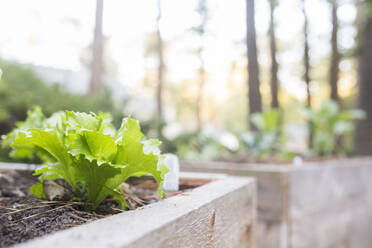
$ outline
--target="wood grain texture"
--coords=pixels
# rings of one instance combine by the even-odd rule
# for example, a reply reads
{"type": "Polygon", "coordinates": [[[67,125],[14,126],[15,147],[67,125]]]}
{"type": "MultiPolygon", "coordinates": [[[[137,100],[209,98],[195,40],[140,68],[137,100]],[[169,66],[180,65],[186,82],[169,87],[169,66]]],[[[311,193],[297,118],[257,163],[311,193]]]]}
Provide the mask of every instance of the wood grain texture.
{"type": "MultiPolygon", "coordinates": [[[[252,248],[256,247],[255,240],[256,192],[255,180],[251,178],[241,178],[216,176],[214,181],[191,191],[144,207],[134,211],[130,211],[103,219],[84,225],[62,231],[15,247],[32,248],[87,247],[91,248],[106,247],[114,248],[118,247],[157,247],[161,248],[174,247],[207,247],[236,248],[245,247],[252,248]]],[[[200,178],[212,176],[211,175],[189,174],[185,176],[200,178]]]]}
{"type": "Polygon", "coordinates": [[[370,233],[372,229],[372,180],[369,178],[372,173],[372,159],[351,159],[340,161],[328,162],[321,168],[293,171],[290,175],[290,202],[289,217],[292,235],[289,240],[293,247],[305,248],[309,247],[330,248],[352,248],[356,247],[361,248],[371,248],[372,240],[370,233]]]}
{"type": "Polygon", "coordinates": [[[258,208],[257,239],[258,247],[265,248],[370,248],[372,243],[372,236],[370,232],[372,228],[372,182],[371,178],[372,172],[372,157],[346,159],[307,163],[301,167],[289,166],[258,165],[219,163],[211,163],[199,164],[183,163],[181,169],[191,171],[199,171],[218,172],[235,175],[256,177],[258,186],[258,208]]]}

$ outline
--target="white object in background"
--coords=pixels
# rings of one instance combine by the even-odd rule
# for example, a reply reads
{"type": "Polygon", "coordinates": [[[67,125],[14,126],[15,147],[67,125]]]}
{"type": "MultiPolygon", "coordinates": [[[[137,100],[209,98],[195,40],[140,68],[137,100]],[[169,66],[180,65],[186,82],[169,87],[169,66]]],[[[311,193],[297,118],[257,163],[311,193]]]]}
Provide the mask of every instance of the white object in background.
{"type": "Polygon", "coordinates": [[[302,166],[303,164],[303,158],[299,156],[295,156],[293,159],[293,165],[298,166],[302,166]]]}
{"type": "Polygon", "coordinates": [[[164,190],[169,191],[178,191],[179,189],[179,161],[177,156],[173,154],[164,154],[165,158],[164,161],[165,165],[169,168],[169,172],[165,175],[163,187],[164,190]]]}

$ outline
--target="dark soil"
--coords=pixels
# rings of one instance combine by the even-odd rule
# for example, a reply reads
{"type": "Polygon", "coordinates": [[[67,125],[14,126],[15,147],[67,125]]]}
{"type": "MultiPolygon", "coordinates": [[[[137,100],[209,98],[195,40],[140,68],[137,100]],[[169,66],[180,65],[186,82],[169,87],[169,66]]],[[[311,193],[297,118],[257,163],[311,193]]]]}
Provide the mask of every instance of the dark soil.
{"type": "MultiPolygon", "coordinates": [[[[96,211],[90,212],[85,211],[86,204],[79,202],[47,201],[38,199],[29,193],[29,187],[37,181],[37,178],[33,177],[29,171],[0,171],[2,175],[0,178],[0,248],[5,247],[24,242],[28,240],[61,230],[76,226],[119,213],[123,212],[117,208],[118,204],[114,199],[106,199],[96,211]]],[[[161,200],[156,193],[157,184],[151,179],[136,179],[131,182],[134,186],[130,186],[123,188],[128,203],[131,209],[132,209],[161,200]]],[[[180,191],[174,192],[167,192],[168,197],[181,193],[185,191],[207,183],[205,180],[187,180],[180,183],[180,191]]]]}

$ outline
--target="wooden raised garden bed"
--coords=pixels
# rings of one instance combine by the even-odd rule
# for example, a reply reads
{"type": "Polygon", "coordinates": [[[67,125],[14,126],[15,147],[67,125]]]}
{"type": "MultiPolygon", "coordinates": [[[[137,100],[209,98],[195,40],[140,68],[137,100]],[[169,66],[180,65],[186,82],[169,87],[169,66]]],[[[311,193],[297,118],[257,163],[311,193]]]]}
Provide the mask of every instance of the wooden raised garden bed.
{"type": "Polygon", "coordinates": [[[202,163],[183,163],[181,167],[183,171],[226,173],[233,175],[254,177],[257,179],[258,203],[257,244],[261,248],[370,248],[372,243],[372,182],[371,178],[372,172],[372,158],[367,157],[363,158],[357,158],[305,163],[301,166],[288,165],[240,164],[214,162],[202,163]]]}
{"type": "MultiPolygon", "coordinates": [[[[251,178],[238,178],[222,175],[190,173],[181,173],[180,186],[183,192],[168,192],[170,196],[163,200],[132,210],[115,214],[104,218],[100,215],[95,213],[84,215],[79,215],[83,210],[71,210],[72,217],[66,221],[65,226],[66,230],[57,231],[16,245],[13,247],[34,248],[83,247],[179,247],[256,247],[254,234],[256,207],[256,191],[255,180],[251,178]],[[91,214],[98,218],[88,219],[91,214]]],[[[32,219],[33,226],[25,226],[20,232],[27,232],[26,228],[38,228],[51,226],[55,221],[51,224],[42,213],[28,212],[21,218],[17,217],[17,209],[26,209],[21,205],[17,204],[7,209],[2,209],[2,218],[7,218],[7,222],[17,222],[27,224],[27,220],[32,219]]],[[[30,177],[30,166],[19,165],[0,164],[0,171],[9,178],[9,174],[20,176],[30,177]]],[[[45,207],[45,211],[59,211],[60,216],[67,215],[61,204],[50,205],[45,207]]],[[[12,235],[12,233],[4,233],[5,227],[0,225],[0,235],[12,235]]],[[[21,185],[9,194],[25,191],[21,185]]],[[[12,200],[12,196],[3,196],[1,201],[12,200]]],[[[19,197],[28,197],[23,193],[19,193],[19,197]]],[[[6,192],[5,185],[2,192],[6,192]]],[[[41,202],[40,205],[49,203],[41,202]]],[[[8,245],[0,245],[4,248],[8,245]]]]}

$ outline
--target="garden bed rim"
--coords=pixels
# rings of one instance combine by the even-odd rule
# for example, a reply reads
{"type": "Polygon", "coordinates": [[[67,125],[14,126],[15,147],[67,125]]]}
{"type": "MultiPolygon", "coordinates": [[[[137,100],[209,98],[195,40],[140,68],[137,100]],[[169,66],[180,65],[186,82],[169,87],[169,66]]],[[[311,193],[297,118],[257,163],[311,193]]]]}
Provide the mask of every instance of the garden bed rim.
{"type": "MultiPolygon", "coordinates": [[[[97,247],[101,247],[104,238],[102,232],[104,233],[105,227],[109,226],[111,231],[115,232],[114,226],[120,227],[120,234],[111,233],[113,239],[107,241],[106,245],[112,247],[125,247],[135,241],[170,223],[174,222],[178,219],[199,209],[230,193],[252,184],[255,190],[256,179],[247,177],[234,177],[226,175],[206,173],[199,173],[189,172],[185,173],[181,172],[181,178],[199,178],[212,179],[212,181],[196,188],[189,192],[171,197],[163,200],[137,209],[133,211],[129,211],[118,214],[102,219],[48,235],[13,246],[12,247],[17,248],[50,247],[52,244],[54,247],[79,246],[87,247],[88,243],[90,248],[97,247]],[[129,219],[134,220],[134,227],[129,228],[121,224],[129,219]],[[124,241],[120,241],[120,235],[123,236],[122,233],[126,233],[129,238],[124,241]],[[146,218],[149,223],[142,224],[146,218]],[[163,215],[155,215],[163,211],[163,215]],[[165,219],[164,217],[165,209],[167,209],[165,219]],[[66,239],[69,242],[65,243],[66,239]]],[[[253,224],[255,218],[255,214],[251,218],[251,224],[253,224]]],[[[256,195],[254,190],[252,194],[256,195]]]]}
{"type": "Polygon", "coordinates": [[[300,165],[296,165],[289,163],[285,164],[261,163],[242,163],[223,161],[205,161],[201,162],[197,161],[180,161],[181,169],[193,169],[198,172],[202,172],[204,168],[205,169],[213,168],[214,172],[218,171],[219,172],[228,174],[228,171],[245,171],[249,170],[253,171],[272,172],[284,173],[294,171],[311,170],[315,170],[328,168],[349,167],[353,166],[354,167],[370,165],[372,166],[372,156],[357,156],[359,157],[344,158],[334,159],[319,161],[311,161],[305,162],[300,165]]]}

